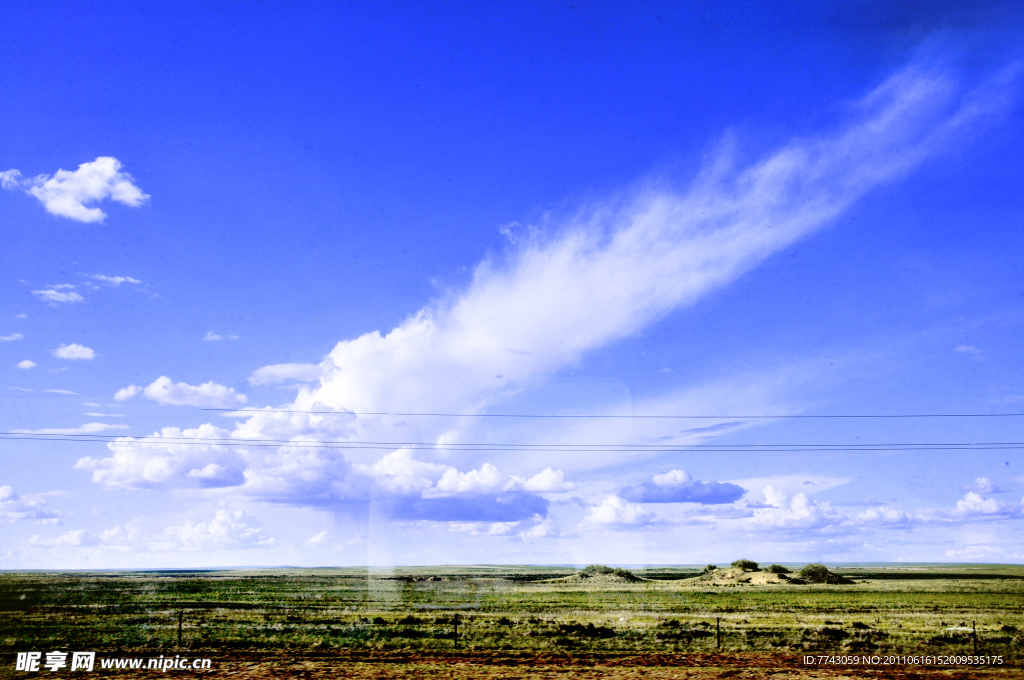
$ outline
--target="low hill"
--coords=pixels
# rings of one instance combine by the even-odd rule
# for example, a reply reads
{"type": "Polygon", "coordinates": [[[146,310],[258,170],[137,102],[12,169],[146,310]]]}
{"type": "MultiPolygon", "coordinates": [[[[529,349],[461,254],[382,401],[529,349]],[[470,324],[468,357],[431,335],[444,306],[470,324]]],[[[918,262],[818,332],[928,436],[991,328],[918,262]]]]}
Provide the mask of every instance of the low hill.
{"type": "MultiPolygon", "coordinates": [[[[707,572],[693,579],[687,579],[684,583],[695,585],[724,586],[760,586],[783,585],[806,585],[812,582],[795,574],[791,576],[786,574],[747,570],[740,567],[728,567],[707,572]]],[[[841,576],[829,572],[819,583],[834,585],[849,584],[854,582],[841,576]]]]}

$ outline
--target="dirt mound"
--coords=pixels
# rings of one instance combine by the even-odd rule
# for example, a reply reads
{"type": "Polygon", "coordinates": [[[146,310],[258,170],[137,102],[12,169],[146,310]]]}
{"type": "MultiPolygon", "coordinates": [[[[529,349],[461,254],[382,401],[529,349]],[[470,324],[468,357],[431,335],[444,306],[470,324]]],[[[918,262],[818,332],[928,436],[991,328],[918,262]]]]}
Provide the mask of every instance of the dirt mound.
{"type": "MultiPolygon", "coordinates": [[[[728,567],[707,572],[698,577],[685,580],[686,583],[697,585],[724,586],[760,586],[783,585],[805,585],[813,583],[795,574],[793,575],[748,570],[738,567],[728,567]]],[[[834,585],[847,584],[853,584],[850,580],[829,571],[818,583],[834,585]]]]}
{"type": "Polygon", "coordinates": [[[558,579],[553,579],[552,582],[587,583],[638,583],[646,580],[628,570],[619,568],[612,568],[602,565],[590,565],[579,572],[570,576],[558,579]]]}
{"type": "Polygon", "coordinates": [[[707,572],[696,578],[686,580],[690,583],[715,586],[729,586],[742,585],[751,586],[784,585],[803,582],[799,579],[791,578],[784,574],[779,574],[760,571],[752,571],[737,567],[728,567],[707,572]]]}

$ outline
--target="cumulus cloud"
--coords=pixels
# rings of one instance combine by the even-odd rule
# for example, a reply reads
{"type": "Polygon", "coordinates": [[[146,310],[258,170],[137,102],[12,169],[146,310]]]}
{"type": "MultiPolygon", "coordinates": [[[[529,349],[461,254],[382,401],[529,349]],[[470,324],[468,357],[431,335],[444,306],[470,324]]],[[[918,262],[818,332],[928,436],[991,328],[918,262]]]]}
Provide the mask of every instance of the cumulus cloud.
{"type": "Polygon", "coordinates": [[[27,370],[36,367],[37,365],[36,363],[28,359],[26,359],[21,361],[16,364],[17,368],[27,370]]]}
{"type": "Polygon", "coordinates": [[[14,333],[9,335],[4,336],[0,336],[0,342],[10,342],[22,339],[24,338],[23,334],[19,333],[14,333]]]}
{"type": "MultiPolygon", "coordinates": [[[[79,462],[97,481],[112,486],[191,487],[209,475],[245,495],[297,503],[335,503],[372,496],[379,510],[391,517],[455,521],[514,522],[547,515],[547,502],[537,494],[565,482],[555,471],[501,480],[493,464],[474,460],[465,473],[444,458],[463,454],[443,448],[473,429],[462,421],[420,419],[408,428],[408,441],[437,443],[438,451],[421,461],[399,443],[384,455],[360,449],[315,448],[318,441],[391,441],[395,419],[373,414],[434,412],[476,414],[578,362],[589,352],[642,331],[674,309],[692,304],[737,278],[773,254],[827,225],[870,189],[897,180],[945,148],[958,133],[977,130],[998,107],[1004,89],[966,90],[945,72],[912,66],[894,75],[850,108],[849,120],[834,132],[796,139],[745,167],[727,145],[686,189],[651,185],[627,198],[591,206],[559,223],[539,224],[511,246],[507,258],[480,263],[466,289],[424,307],[388,332],[373,331],[338,343],[317,368],[264,367],[252,374],[252,384],[311,379],[285,408],[252,413],[232,431],[219,430],[231,445],[184,446],[125,437],[110,445],[113,457],[79,462]],[[246,439],[288,440],[277,450],[246,447],[246,439]]],[[[765,526],[817,526],[838,513],[798,492],[750,517],[765,526]]],[[[653,514],[623,496],[611,496],[590,511],[585,526],[637,526],[656,521],[653,514]]],[[[688,488],[688,498],[718,501],[740,492],[731,484],[686,480],[679,474],[647,483],[636,494],[682,494],[688,488]]],[[[173,392],[169,378],[161,378],[160,394],[173,392]]]]}
{"type": "Polygon", "coordinates": [[[497,468],[488,463],[484,463],[480,469],[462,473],[453,468],[447,469],[436,485],[437,490],[443,493],[471,493],[478,494],[493,491],[499,488],[504,480],[497,468]]]}
{"type": "Polygon", "coordinates": [[[75,469],[91,471],[93,481],[107,486],[131,488],[165,488],[169,486],[200,488],[235,486],[243,481],[243,471],[249,463],[245,451],[220,442],[230,442],[230,432],[209,424],[194,429],[164,428],[143,440],[130,437],[120,437],[107,445],[114,455],[105,459],[81,458],[75,463],[75,469]]]}
{"type": "Polygon", "coordinates": [[[134,385],[129,385],[117,391],[114,395],[114,399],[117,401],[124,401],[133,397],[140,393],[143,389],[141,387],[134,385]]]}
{"type": "Polygon", "coordinates": [[[801,530],[818,529],[842,523],[847,518],[826,502],[816,502],[801,492],[790,496],[783,491],[772,486],[767,486],[764,491],[767,504],[772,507],[756,509],[752,517],[744,521],[750,528],[765,529],[797,529],[801,530]]]}
{"type": "Polygon", "coordinates": [[[986,499],[977,492],[971,491],[958,501],[953,512],[954,516],[975,518],[1005,516],[1021,513],[1021,505],[1013,505],[990,498],[986,499]]]}
{"type": "Polygon", "coordinates": [[[31,291],[35,296],[55,307],[61,304],[70,304],[83,302],[84,298],[78,293],[73,290],[74,286],[70,284],[62,284],[58,286],[51,286],[42,290],[31,291]]]}
{"type": "Polygon", "coordinates": [[[988,478],[982,477],[978,477],[969,485],[963,488],[964,491],[972,491],[981,494],[985,494],[998,493],[1003,491],[988,478]]]}
{"type": "Polygon", "coordinates": [[[320,378],[323,373],[321,366],[313,364],[285,363],[265,366],[255,370],[248,379],[251,385],[262,385],[286,382],[311,382],[320,378]]]}
{"type": "Polygon", "coordinates": [[[20,496],[9,486],[0,486],[0,521],[11,523],[20,521],[33,520],[39,523],[50,524],[59,522],[59,514],[45,509],[45,500],[38,496],[20,496]]]}
{"type": "Polygon", "coordinates": [[[592,507],[581,523],[579,528],[587,529],[618,528],[622,529],[635,528],[664,523],[665,521],[639,505],[628,501],[618,496],[613,495],[608,497],[598,505],[592,507]]]}
{"type": "Polygon", "coordinates": [[[718,504],[732,503],[744,495],[745,489],[733,483],[709,482],[705,483],[693,479],[685,470],[672,470],[666,473],[655,475],[650,483],[624,488],[619,495],[628,501],[652,503],[685,503],[718,504]]]}
{"type": "Polygon", "coordinates": [[[870,507],[853,515],[852,519],[855,524],[864,525],[899,525],[908,524],[915,520],[905,512],[897,508],[881,505],[878,506],[870,507]]]}
{"type": "Polygon", "coordinates": [[[147,398],[163,405],[192,406],[207,408],[235,408],[248,403],[248,396],[236,393],[234,389],[210,381],[194,387],[182,382],[175,383],[168,377],[162,376],[143,389],[134,385],[130,385],[117,391],[114,396],[115,400],[122,401],[129,399],[141,393],[147,398]]]}
{"type": "Polygon", "coordinates": [[[132,207],[137,207],[145,203],[150,197],[142,192],[135,184],[131,175],[121,171],[122,164],[114,157],[98,157],[95,161],[84,163],[75,171],[58,170],[54,176],[41,175],[31,178],[23,178],[18,170],[11,170],[0,173],[0,184],[6,189],[21,189],[38,199],[49,213],[86,223],[102,221],[107,215],[100,209],[89,205],[108,199],[132,207]]]}
{"type": "Polygon", "coordinates": [[[275,539],[267,535],[256,520],[239,510],[233,512],[220,508],[213,519],[207,522],[194,523],[187,521],[182,524],[168,527],[148,544],[151,550],[160,551],[182,551],[215,550],[266,547],[275,543],[275,539]]]}
{"type": "Polygon", "coordinates": [[[542,471],[527,479],[513,476],[506,488],[521,488],[526,491],[533,492],[562,492],[572,490],[576,487],[574,483],[566,481],[563,470],[554,470],[549,466],[542,471]]]}
{"type": "Polygon", "coordinates": [[[95,352],[91,348],[75,343],[65,345],[63,344],[50,352],[57,358],[68,360],[92,360],[95,356],[95,352]]]}

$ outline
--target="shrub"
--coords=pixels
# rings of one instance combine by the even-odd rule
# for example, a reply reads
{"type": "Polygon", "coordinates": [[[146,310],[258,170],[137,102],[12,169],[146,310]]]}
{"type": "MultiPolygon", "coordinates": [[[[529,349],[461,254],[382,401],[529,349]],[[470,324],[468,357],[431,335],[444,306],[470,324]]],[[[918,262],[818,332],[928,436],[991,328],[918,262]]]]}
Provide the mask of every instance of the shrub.
{"type": "Polygon", "coordinates": [[[580,576],[587,578],[595,575],[604,574],[609,574],[623,578],[630,581],[639,580],[631,571],[620,568],[611,568],[605,565],[601,565],[591,564],[586,567],[580,572],[580,576]]]}
{"type": "Polygon", "coordinates": [[[709,565],[705,566],[702,573],[707,574],[718,570],[717,566],[713,564],[707,564],[709,565]]]}
{"type": "Polygon", "coordinates": [[[777,564],[773,564],[766,568],[767,572],[775,574],[788,574],[791,570],[783,566],[777,564]]]}
{"type": "Polygon", "coordinates": [[[741,568],[745,570],[758,571],[759,567],[758,563],[751,560],[743,559],[739,559],[731,563],[731,566],[741,568]]]}
{"type": "Polygon", "coordinates": [[[800,572],[800,577],[811,583],[828,583],[831,573],[825,565],[818,563],[813,563],[805,566],[800,572]]]}

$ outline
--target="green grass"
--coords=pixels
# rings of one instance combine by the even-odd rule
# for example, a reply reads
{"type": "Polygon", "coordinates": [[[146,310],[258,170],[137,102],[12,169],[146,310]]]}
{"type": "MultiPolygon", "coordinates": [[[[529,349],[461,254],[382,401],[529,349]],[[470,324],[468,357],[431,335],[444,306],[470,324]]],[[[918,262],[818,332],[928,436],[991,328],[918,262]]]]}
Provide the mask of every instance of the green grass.
{"type": "Polygon", "coordinates": [[[389,571],[351,569],[93,573],[81,572],[25,572],[0,574],[0,649],[5,652],[50,649],[169,649],[177,645],[178,611],[183,611],[183,646],[192,650],[351,648],[432,650],[452,648],[453,617],[459,616],[460,644],[467,648],[528,651],[570,649],[615,652],[706,650],[716,646],[715,624],[720,624],[724,650],[879,650],[873,653],[966,653],[974,644],[961,628],[976,625],[982,650],[1016,659],[1024,626],[1024,567],[971,565],[889,568],[874,566],[839,571],[857,583],[843,586],[720,587],[696,586],[684,579],[698,574],[698,570],[665,568],[635,571],[641,582],[552,581],[577,572],[568,568],[483,567],[414,568],[389,571]]]}

